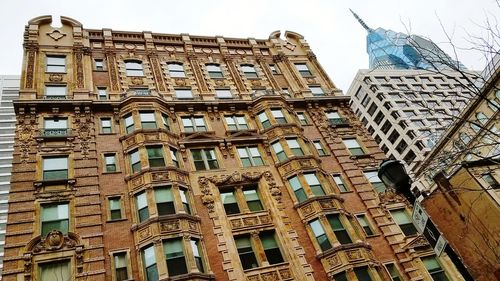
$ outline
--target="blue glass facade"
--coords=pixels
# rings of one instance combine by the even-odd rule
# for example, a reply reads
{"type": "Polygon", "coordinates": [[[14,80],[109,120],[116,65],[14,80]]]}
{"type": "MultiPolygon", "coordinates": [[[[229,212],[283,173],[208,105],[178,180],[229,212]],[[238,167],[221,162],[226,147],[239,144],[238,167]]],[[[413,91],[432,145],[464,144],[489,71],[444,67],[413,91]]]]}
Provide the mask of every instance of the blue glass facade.
{"type": "Polygon", "coordinates": [[[410,35],[380,28],[374,29],[369,27],[353,12],[354,16],[367,31],[367,52],[369,56],[369,65],[370,69],[436,69],[442,70],[443,69],[455,70],[459,67],[464,70],[465,68],[462,64],[453,60],[433,42],[417,35],[410,35]]]}

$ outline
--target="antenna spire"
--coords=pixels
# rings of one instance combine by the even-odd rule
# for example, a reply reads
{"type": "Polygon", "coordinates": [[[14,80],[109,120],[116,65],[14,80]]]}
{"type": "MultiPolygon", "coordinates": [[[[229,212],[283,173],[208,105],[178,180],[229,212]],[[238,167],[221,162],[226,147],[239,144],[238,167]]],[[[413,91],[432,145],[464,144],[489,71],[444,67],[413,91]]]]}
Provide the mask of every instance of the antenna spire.
{"type": "Polygon", "coordinates": [[[353,15],[363,27],[363,28],[369,32],[373,31],[357,14],[353,11],[350,9],[349,9],[353,15]]]}

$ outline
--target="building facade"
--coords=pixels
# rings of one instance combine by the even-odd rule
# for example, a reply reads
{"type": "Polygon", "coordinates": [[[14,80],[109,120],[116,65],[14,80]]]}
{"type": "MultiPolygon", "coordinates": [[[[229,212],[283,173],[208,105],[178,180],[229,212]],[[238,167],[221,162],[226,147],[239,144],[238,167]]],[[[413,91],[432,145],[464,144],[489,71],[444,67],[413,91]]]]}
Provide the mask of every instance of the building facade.
{"type": "Polygon", "coordinates": [[[336,88],[301,35],[287,30],[282,39],[277,31],[264,40],[88,29],[72,18],[61,17],[62,27],[52,28],[50,15],[32,19],[26,27],[20,99],[15,105],[17,123],[3,274],[5,280],[288,280],[462,280],[447,256],[436,257],[409,220],[411,212],[405,199],[384,188],[376,175],[376,169],[385,156],[349,108],[349,99],[336,88]]]}
{"type": "Polygon", "coordinates": [[[447,128],[457,119],[466,106],[473,94],[466,85],[470,85],[469,81],[463,78],[463,74],[458,72],[448,72],[438,73],[420,70],[393,70],[375,69],[373,70],[360,70],[357,74],[347,93],[351,98],[351,108],[388,157],[403,160],[407,165],[407,170],[413,175],[415,168],[419,166],[447,128]]]}
{"type": "Polygon", "coordinates": [[[14,110],[13,101],[18,99],[19,93],[20,76],[12,75],[1,75],[0,78],[0,272],[3,267],[4,247],[7,220],[8,202],[8,195],[10,187],[11,170],[14,147],[14,139],[16,122],[16,118],[14,110]]]}
{"type": "Polygon", "coordinates": [[[499,264],[500,250],[500,184],[499,162],[500,154],[499,130],[500,131],[499,113],[500,105],[500,55],[496,55],[482,74],[482,83],[478,85],[478,94],[462,112],[459,119],[447,129],[443,136],[426,158],[417,168],[415,178],[420,190],[424,190],[421,203],[434,223],[453,249],[457,252],[472,276],[476,280],[500,280],[500,268],[499,264]]]}

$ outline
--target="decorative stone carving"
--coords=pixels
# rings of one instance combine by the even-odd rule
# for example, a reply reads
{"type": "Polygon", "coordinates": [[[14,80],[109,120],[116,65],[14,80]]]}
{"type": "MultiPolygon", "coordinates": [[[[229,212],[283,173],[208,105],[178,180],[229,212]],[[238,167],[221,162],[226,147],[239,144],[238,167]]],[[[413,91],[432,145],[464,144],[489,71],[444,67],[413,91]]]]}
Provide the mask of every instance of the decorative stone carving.
{"type": "Polygon", "coordinates": [[[67,35],[66,33],[62,33],[60,30],[54,29],[51,31],[46,33],[47,35],[56,41],[57,41],[67,35]]]}
{"type": "Polygon", "coordinates": [[[380,202],[384,204],[399,203],[406,203],[406,199],[402,195],[398,194],[395,193],[393,189],[388,189],[384,192],[378,193],[378,195],[380,202]]]}
{"type": "Polygon", "coordinates": [[[338,256],[337,255],[336,253],[335,255],[333,255],[327,259],[327,262],[330,267],[335,267],[341,264],[341,262],[338,256]]]}
{"type": "Polygon", "coordinates": [[[167,172],[156,172],[152,173],[152,180],[155,181],[162,181],[169,180],[169,173],[167,172]]]}
{"type": "Polygon", "coordinates": [[[140,186],[144,184],[144,181],[142,176],[140,176],[132,180],[132,184],[135,188],[136,187],[140,186]]]}
{"type": "Polygon", "coordinates": [[[84,106],[83,113],[78,105],[75,109],[75,122],[77,129],[77,137],[79,141],[81,149],[81,153],[84,159],[87,159],[89,153],[89,149],[90,141],[92,137],[92,131],[93,125],[91,113],[89,106],[84,106]]]}
{"type": "Polygon", "coordinates": [[[353,251],[348,251],[346,252],[347,256],[347,257],[349,260],[350,261],[358,260],[363,258],[361,252],[358,250],[351,250],[353,251]]]}
{"type": "Polygon", "coordinates": [[[270,272],[261,274],[261,279],[264,281],[273,281],[280,280],[280,279],[277,273],[277,272],[272,271],[274,272],[270,272]]]}
{"type": "Polygon", "coordinates": [[[279,203],[281,203],[282,199],[282,193],[278,186],[276,184],[273,177],[271,172],[267,171],[263,173],[263,176],[267,182],[269,187],[270,192],[274,199],[279,203]]]}
{"type": "Polygon", "coordinates": [[[37,52],[38,48],[35,46],[27,46],[27,62],[26,75],[25,88],[29,89],[33,88],[34,70],[35,56],[37,52]]]}
{"type": "Polygon", "coordinates": [[[114,91],[118,91],[119,89],[118,76],[115,59],[115,55],[113,52],[109,52],[109,50],[106,54],[106,59],[107,57],[109,75],[111,80],[111,89],[114,91]]]}
{"type": "Polygon", "coordinates": [[[61,82],[63,79],[63,75],[61,74],[53,73],[49,75],[49,81],[54,82],[61,82]]]}
{"type": "Polygon", "coordinates": [[[134,85],[138,86],[139,85],[144,85],[144,82],[142,77],[132,77],[131,79],[131,83],[134,85]]]}
{"type": "Polygon", "coordinates": [[[76,84],[77,88],[84,88],[84,82],[83,63],[83,49],[79,48],[75,50],[76,72],[76,84]]]}
{"type": "Polygon", "coordinates": [[[21,157],[21,163],[28,163],[29,157],[30,147],[34,138],[34,133],[36,130],[36,109],[32,106],[29,113],[25,112],[25,108],[19,108],[18,120],[19,128],[19,142],[21,157]]]}
{"type": "Polygon", "coordinates": [[[138,232],[139,240],[143,240],[151,236],[151,232],[149,227],[146,228],[138,232]]]}
{"type": "Polygon", "coordinates": [[[292,275],[289,269],[287,268],[285,269],[283,269],[279,270],[279,273],[282,279],[291,279],[292,277],[292,275]]]}
{"type": "Polygon", "coordinates": [[[160,227],[162,232],[167,232],[176,230],[180,229],[180,221],[178,220],[168,220],[170,221],[162,222],[160,225],[160,227]]]}
{"type": "Polygon", "coordinates": [[[409,241],[406,245],[403,246],[403,249],[413,249],[417,248],[426,247],[430,246],[430,245],[427,240],[423,235],[418,235],[418,236],[409,241]]]}
{"type": "Polygon", "coordinates": [[[211,191],[209,184],[209,180],[205,177],[201,177],[198,181],[203,195],[202,194],[201,200],[202,198],[202,203],[207,207],[209,212],[213,212],[214,210],[214,197],[211,191]]]}

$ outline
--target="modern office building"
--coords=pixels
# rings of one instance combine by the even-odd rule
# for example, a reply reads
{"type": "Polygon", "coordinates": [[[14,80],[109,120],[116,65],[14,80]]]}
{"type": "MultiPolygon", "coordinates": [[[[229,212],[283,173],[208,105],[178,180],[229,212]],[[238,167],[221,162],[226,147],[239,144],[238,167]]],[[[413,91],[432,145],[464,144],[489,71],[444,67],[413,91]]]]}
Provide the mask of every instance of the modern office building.
{"type": "Polygon", "coordinates": [[[500,55],[497,55],[488,65],[482,75],[484,83],[478,84],[478,94],[462,112],[459,119],[447,129],[443,136],[416,170],[416,183],[423,192],[424,196],[421,203],[425,208],[429,216],[442,234],[459,255],[475,280],[500,280],[500,266],[498,260],[500,248],[500,174],[499,170],[500,148],[500,123],[499,119],[500,99],[500,55]]]}
{"type": "Polygon", "coordinates": [[[4,247],[7,220],[8,202],[8,197],[10,186],[11,171],[14,146],[14,137],[15,133],[16,119],[14,110],[13,101],[18,99],[19,95],[20,75],[0,75],[0,272],[3,267],[4,247]]]}
{"type": "Polygon", "coordinates": [[[354,16],[367,32],[367,52],[369,56],[369,69],[416,69],[439,70],[446,70],[467,69],[459,62],[455,61],[433,42],[421,36],[415,35],[410,35],[382,28],[372,29],[355,13],[351,10],[354,16]]]}
{"type": "Polygon", "coordinates": [[[266,39],[249,39],[118,31],[107,29],[84,29],[78,21],[62,16],[62,27],[52,27],[50,15],[29,20],[24,37],[24,55],[19,102],[15,104],[17,123],[3,274],[5,281],[46,280],[235,280],[263,281],[308,280],[463,280],[446,255],[438,257],[417,232],[410,219],[411,210],[405,199],[386,189],[376,175],[376,169],[385,156],[349,107],[349,97],[342,95],[324,71],[310,47],[301,35],[293,32],[274,32],[266,39]]]}
{"type": "Polygon", "coordinates": [[[456,120],[474,94],[466,87],[470,82],[463,78],[461,73],[453,72],[438,73],[422,70],[396,70],[375,69],[371,70],[359,70],[347,93],[351,98],[351,108],[388,157],[404,161],[407,165],[409,172],[413,173],[414,168],[418,166],[435,144],[449,125],[456,120]]]}

